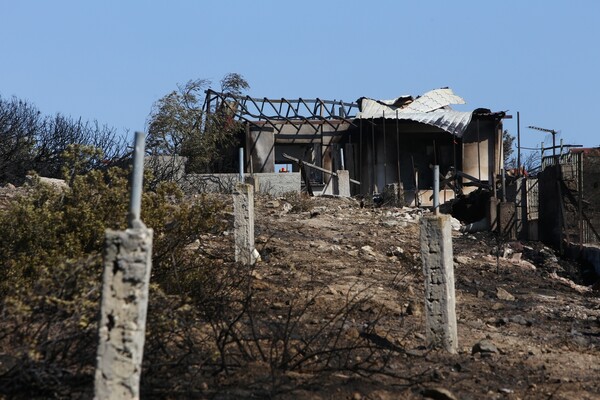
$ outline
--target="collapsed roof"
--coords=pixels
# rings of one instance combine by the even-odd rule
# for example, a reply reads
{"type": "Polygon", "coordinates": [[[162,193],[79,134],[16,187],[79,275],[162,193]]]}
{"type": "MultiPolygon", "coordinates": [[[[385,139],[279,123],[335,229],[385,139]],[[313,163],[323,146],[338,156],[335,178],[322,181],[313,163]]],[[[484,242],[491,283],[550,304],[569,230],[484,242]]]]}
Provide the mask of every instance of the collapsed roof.
{"type": "Polygon", "coordinates": [[[389,119],[408,120],[436,127],[458,137],[462,137],[474,114],[481,117],[486,116],[498,119],[504,117],[504,112],[491,112],[487,109],[479,109],[469,112],[454,111],[449,105],[465,104],[465,100],[454,94],[450,88],[434,89],[416,98],[408,95],[389,100],[376,100],[364,97],[359,98],[356,103],[347,103],[340,100],[304,99],[279,99],[253,98],[249,96],[229,93],[221,93],[208,89],[204,108],[208,111],[217,104],[227,104],[238,119],[260,129],[265,126],[272,128],[276,133],[281,133],[282,127],[286,125],[293,126],[298,133],[308,124],[315,132],[319,132],[322,125],[329,125],[334,132],[354,124],[353,121],[360,119],[389,119]]]}
{"type": "Polygon", "coordinates": [[[359,111],[355,118],[360,119],[373,119],[377,118],[409,120],[437,127],[458,137],[462,136],[472,117],[473,112],[462,112],[451,109],[450,104],[465,104],[465,100],[456,95],[448,88],[443,88],[430,91],[416,98],[409,96],[403,96],[390,100],[375,100],[363,97],[358,100],[359,111]]]}

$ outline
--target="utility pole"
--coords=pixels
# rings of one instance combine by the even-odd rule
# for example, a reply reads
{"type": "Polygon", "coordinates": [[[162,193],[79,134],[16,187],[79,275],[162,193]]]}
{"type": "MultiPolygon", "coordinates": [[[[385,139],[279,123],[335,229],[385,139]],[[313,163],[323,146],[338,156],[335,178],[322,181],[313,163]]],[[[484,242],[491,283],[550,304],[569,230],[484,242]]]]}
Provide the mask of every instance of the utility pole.
{"type": "Polygon", "coordinates": [[[520,124],[520,114],[521,113],[517,112],[517,147],[518,151],[517,158],[517,177],[521,177],[521,145],[520,124]]]}

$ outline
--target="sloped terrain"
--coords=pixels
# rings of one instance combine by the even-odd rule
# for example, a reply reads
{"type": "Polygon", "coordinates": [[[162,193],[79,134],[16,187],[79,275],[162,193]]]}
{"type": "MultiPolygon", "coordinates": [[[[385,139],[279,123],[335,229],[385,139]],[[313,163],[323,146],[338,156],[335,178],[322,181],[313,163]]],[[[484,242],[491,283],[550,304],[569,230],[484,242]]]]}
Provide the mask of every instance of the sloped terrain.
{"type": "Polygon", "coordinates": [[[573,282],[581,276],[580,266],[558,259],[551,250],[538,243],[511,243],[501,247],[503,257],[496,258],[498,243],[489,233],[469,234],[453,232],[459,344],[459,354],[453,355],[425,348],[423,304],[423,277],[419,251],[419,210],[388,208],[362,208],[353,200],[330,198],[303,199],[293,210],[285,200],[258,199],[256,220],[257,246],[263,257],[253,273],[254,283],[275,313],[285,313],[290,297],[297,298],[300,292],[311,293],[313,301],[306,309],[304,318],[315,322],[332,317],[336,310],[344,309],[352,299],[361,299],[356,313],[342,325],[343,336],[359,338],[387,351],[384,364],[371,365],[362,372],[358,362],[346,371],[297,374],[285,385],[272,393],[287,398],[423,398],[424,394],[434,397],[453,394],[457,398],[553,398],[557,399],[600,398],[600,384],[597,379],[600,368],[600,298],[590,288],[573,282]]]}
{"type": "MultiPolygon", "coordinates": [[[[418,209],[361,206],[355,199],[290,197],[278,198],[256,197],[256,246],[262,258],[252,269],[234,264],[231,197],[219,195],[224,214],[214,228],[200,234],[168,239],[169,231],[180,229],[178,221],[173,221],[155,237],[164,250],[184,245],[172,264],[154,264],[141,389],[143,398],[177,399],[181,398],[378,399],[481,399],[600,399],[600,297],[592,288],[595,279],[578,265],[561,259],[540,243],[500,243],[489,233],[466,234],[453,230],[459,350],[456,356],[427,348],[423,315],[424,281],[420,256],[419,219],[426,211],[418,209]]],[[[9,398],[92,398],[95,328],[100,270],[96,258],[68,273],[69,288],[87,280],[80,290],[85,301],[82,305],[68,302],[47,304],[52,295],[41,293],[29,303],[43,305],[26,309],[27,320],[9,313],[24,307],[5,303],[0,351],[0,390],[9,398]],[[43,339],[37,336],[43,326],[49,327],[43,339]],[[36,343],[29,343],[28,334],[36,335],[36,343]]],[[[0,208],[12,201],[14,187],[0,191],[0,208]]],[[[170,258],[166,251],[159,260],[170,258]]]]}

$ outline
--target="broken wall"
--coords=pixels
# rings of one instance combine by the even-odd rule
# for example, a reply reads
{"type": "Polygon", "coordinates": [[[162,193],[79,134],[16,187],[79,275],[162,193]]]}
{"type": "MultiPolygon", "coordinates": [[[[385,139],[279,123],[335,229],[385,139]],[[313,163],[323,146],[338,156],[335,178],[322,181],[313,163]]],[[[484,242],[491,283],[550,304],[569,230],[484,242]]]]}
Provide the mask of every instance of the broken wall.
{"type": "MultiPolygon", "coordinates": [[[[582,184],[584,203],[584,210],[593,227],[600,233],[600,202],[597,200],[600,199],[600,148],[598,149],[591,149],[585,152],[583,158],[583,169],[582,174],[583,180],[582,184]]],[[[598,242],[598,240],[593,233],[586,235],[587,241],[588,243],[598,242]]]]}
{"type": "Polygon", "coordinates": [[[559,248],[562,236],[562,217],[561,204],[562,200],[558,195],[558,189],[557,185],[558,175],[558,166],[553,165],[545,168],[542,172],[538,174],[539,202],[539,230],[540,240],[556,248],[559,248]]]}
{"type": "Polygon", "coordinates": [[[246,157],[248,164],[245,169],[246,171],[256,173],[270,173],[274,172],[275,164],[275,151],[274,153],[275,138],[274,129],[271,127],[263,127],[259,129],[255,127],[252,127],[247,130],[246,141],[246,157]]]}
{"type": "MultiPolygon", "coordinates": [[[[189,194],[198,193],[232,193],[236,185],[239,181],[239,174],[187,174],[180,183],[185,193],[189,194]]],[[[289,192],[300,192],[301,188],[301,177],[299,172],[292,172],[288,173],[259,173],[251,175],[247,174],[245,178],[254,180],[255,191],[262,194],[268,194],[274,196],[280,196],[289,192]]]]}
{"type": "MultiPolygon", "coordinates": [[[[498,132],[502,132],[502,125],[495,120],[474,118],[469,125],[462,138],[463,157],[462,172],[480,180],[491,184],[499,173],[502,166],[502,160],[500,154],[500,148],[498,132]]],[[[465,190],[465,194],[476,189],[473,187],[465,190]]]]}

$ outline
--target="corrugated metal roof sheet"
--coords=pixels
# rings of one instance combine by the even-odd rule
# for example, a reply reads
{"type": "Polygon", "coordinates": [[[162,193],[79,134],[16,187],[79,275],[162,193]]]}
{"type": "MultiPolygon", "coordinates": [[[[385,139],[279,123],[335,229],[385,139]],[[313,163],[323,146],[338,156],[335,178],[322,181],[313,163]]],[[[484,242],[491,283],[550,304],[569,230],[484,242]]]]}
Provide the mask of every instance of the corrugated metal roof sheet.
{"type": "Polygon", "coordinates": [[[377,100],[362,98],[360,104],[360,111],[355,118],[361,119],[382,118],[391,119],[410,120],[437,127],[457,136],[461,138],[472,117],[472,112],[461,112],[450,109],[449,104],[465,104],[465,101],[460,97],[454,94],[451,89],[445,88],[430,91],[419,97],[411,101],[410,96],[402,96],[392,100],[377,100]]]}
{"type": "MultiPolygon", "coordinates": [[[[453,110],[439,110],[425,113],[398,113],[398,119],[403,120],[410,120],[437,127],[458,137],[462,137],[466,128],[470,122],[472,117],[472,112],[461,112],[453,110]]],[[[391,117],[395,119],[395,115],[391,117]]]]}

